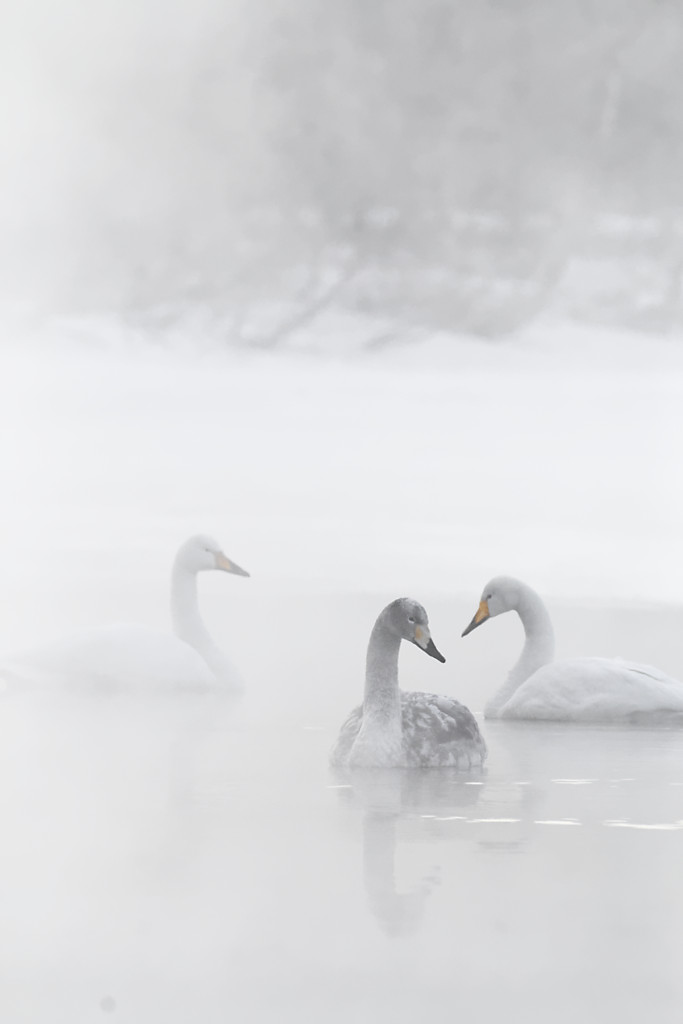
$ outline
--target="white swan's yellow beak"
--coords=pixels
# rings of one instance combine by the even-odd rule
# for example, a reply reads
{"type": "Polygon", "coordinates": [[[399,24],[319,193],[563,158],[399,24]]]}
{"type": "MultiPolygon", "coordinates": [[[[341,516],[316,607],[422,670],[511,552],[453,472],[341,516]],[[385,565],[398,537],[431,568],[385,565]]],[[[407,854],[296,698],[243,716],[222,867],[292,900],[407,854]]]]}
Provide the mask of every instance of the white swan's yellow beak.
{"type": "Polygon", "coordinates": [[[230,560],[221,552],[216,555],[216,568],[223,571],[234,574],[246,577],[250,576],[249,572],[243,569],[238,565],[230,560]]]}
{"type": "Polygon", "coordinates": [[[464,637],[477,627],[487,620],[490,616],[487,600],[482,600],[475,615],[467,627],[461,635],[464,637]]]}

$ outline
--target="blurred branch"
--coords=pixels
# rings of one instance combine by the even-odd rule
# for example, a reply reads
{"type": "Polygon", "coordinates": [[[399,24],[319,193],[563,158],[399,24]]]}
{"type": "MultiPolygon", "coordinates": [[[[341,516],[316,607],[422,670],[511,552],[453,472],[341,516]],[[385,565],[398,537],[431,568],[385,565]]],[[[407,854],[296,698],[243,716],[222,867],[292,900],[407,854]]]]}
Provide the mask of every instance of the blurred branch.
{"type": "Polygon", "coordinates": [[[254,347],[266,350],[275,348],[294,332],[314,320],[337,297],[358,271],[358,263],[354,262],[324,291],[302,308],[284,320],[268,333],[252,339],[249,343],[254,347]]]}

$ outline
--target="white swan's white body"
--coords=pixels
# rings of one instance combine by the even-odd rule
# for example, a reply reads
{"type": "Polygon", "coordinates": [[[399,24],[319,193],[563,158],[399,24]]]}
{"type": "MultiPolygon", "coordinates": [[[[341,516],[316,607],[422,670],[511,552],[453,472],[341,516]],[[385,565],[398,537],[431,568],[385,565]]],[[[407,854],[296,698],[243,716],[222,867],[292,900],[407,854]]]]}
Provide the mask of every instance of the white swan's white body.
{"type": "Polygon", "coordinates": [[[485,718],[550,720],[605,723],[663,717],[683,712],[683,684],[655,668],[625,660],[591,657],[554,661],[554,634],[550,617],[540,596],[527,585],[511,577],[496,577],[485,586],[479,609],[464,635],[491,617],[512,610],[517,611],[525,630],[525,644],[521,655],[503,685],[485,707],[485,718]]]}
{"type": "Polygon", "coordinates": [[[140,625],[116,624],[82,632],[15,657],[0,666],[0,675],[9,683],[102,691],[128,689],[137,691],[182,689],[205,690],[216,688],[242,690],[242,681],[236,670],[212,640],[201,618],[197,598],[197,572],[214,569],[248,575],[223,555],[219,546],[211,537],[192,537],[178,551],[173,567],[171,589],[172,633],[140,625]]]}
{"type": "Polygon", "coordinates": [[[331,765],[338,768],[402,768],[481,767],[488,753],[474,716],[465,706],[450,698],[424,692],[401,692],[398,683],[398,657],[401,640],[407,639],[438,660],[445,661],[431,641],[426,612],[417,602],[403,597],[386,607],[378,618],[371,635],[367,653],[364,704],[352,711],[344,723],[331,754],[331,765]]]}
{"type": "Polygon", "coordinates": [[[485,711],[486,718],[558,720],[582,722],[605,722],[633,720],[683,712],[683,685],[655,668],[619,659],[588,657],[550,663],[538,670],[500,707],[488,705],[485,711]]]}
{"type": "Polygon", "coordinates": [[[1,673],[9,682],[74,689],[117,690],[123,688],[134,690],[174,688],[208,689],[216,685],[216,678],[202,657],[193,647],[161,629],[122,623],[80,632],[20,655],[2,665],[1,673]]]}

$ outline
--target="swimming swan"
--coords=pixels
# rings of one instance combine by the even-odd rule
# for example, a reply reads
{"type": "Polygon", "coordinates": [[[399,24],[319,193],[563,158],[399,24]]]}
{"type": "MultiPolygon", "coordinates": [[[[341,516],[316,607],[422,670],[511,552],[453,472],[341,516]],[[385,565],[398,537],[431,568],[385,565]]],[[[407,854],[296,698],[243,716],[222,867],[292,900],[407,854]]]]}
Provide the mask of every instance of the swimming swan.
{"type": "Polygon", "coordinates": [[[465,636],[490,618],[511,610],[516,611],[522,621],[526,638],[521,656],[510,672],[504,684],[485,707],[485,718],[497,718],[555,720],[586,722],[605,722],[634,720],[683,711],[683,684],[654,668],[618,659],[589,657],[554,662],[554,634],[549,614],[540,596],[529,586],[515,578],[502,576],[492,579],[484,588],[478,610],[462,635],[465,636]]]}
{"type": "Polygon", "coordinates": [[[118,689],[209,689],[242,689],[240,677],[229,661],[214,643],[201,618],[197,598],[197,574],[203,571],[218,570],[242,576],[250,575],[225,556],[217,542],[209,536],[199,535],[188,539],[177,552],[172,570],[171,587],[172,633],[139,625],[117,624],[84,632],[19,656],[0,667],[0,675],[11,683],[57,686],[103,690],[118,689]]]}
{"type": "Polygon", "coordinates": [[[454,766],[461,767],[482,766],[486,756],[486,746],[472,713],[457,701],[430,693],[400,691],[398,681],[398,658],[401,639],[408,640],[441,662],[445,661],[431,638],[426,611],[419,603],[408,598],[401,598],[388,605],[380,614],[372,631],[367,651],[365,688],[363,705],[353,710],[343,725],[331,755],[331,766],[345,768],[375,768],[398,767],[421,768],[454,766]]]}

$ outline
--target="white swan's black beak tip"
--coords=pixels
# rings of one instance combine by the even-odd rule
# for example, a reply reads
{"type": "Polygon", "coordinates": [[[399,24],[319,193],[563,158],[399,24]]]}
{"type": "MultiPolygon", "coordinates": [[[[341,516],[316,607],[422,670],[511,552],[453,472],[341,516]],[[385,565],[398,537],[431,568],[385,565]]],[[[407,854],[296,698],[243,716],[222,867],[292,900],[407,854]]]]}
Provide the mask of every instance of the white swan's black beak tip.
{"type": "Polygon", "coordinates": [[[462,631],[461,637],[465,637],[471,632],[486,621],[489,616],[481,617],[480,616],[478,611],[477,613],[469,624],[463,632],[462,631]]]}
{"type": "Polygon", "coordinates": [[[217,554],[215,565],[217,569],[229,573],[245,577],[249,577],[250,573],[243,569],[221,552],[217,554]]]}
{"type": "Polygon", "coordinates": [[[484,622],[487,621],[490,616],[490,612],[487,599],[482,599],[476,612],[473,618],[461,635],[463,638],[484,622]]]}

